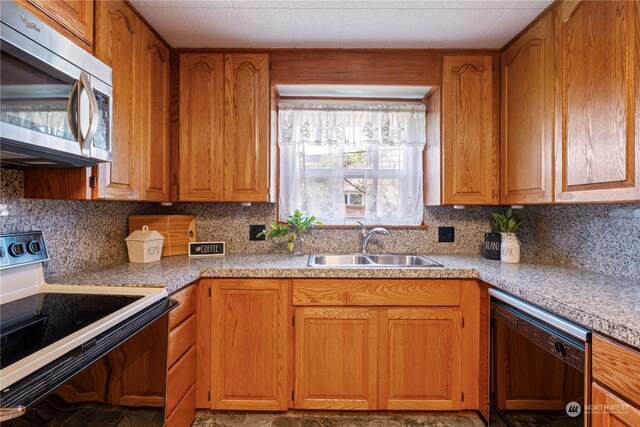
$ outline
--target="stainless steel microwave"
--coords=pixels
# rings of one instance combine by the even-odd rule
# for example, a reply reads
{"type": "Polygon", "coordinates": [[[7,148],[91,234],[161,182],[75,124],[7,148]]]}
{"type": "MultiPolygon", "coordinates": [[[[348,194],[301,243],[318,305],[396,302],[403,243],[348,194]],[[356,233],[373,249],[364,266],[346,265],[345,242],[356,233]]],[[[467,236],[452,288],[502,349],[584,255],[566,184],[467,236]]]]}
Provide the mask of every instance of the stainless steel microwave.
{"type": "Polygon", "coordinates": [[[113,150],[112,138],[113,96],[111,68],[11,1],[2,1],[0,17],[0,160],[3,165],[40,166],[91,166],[98,162],[111,161],[113,150]]]}

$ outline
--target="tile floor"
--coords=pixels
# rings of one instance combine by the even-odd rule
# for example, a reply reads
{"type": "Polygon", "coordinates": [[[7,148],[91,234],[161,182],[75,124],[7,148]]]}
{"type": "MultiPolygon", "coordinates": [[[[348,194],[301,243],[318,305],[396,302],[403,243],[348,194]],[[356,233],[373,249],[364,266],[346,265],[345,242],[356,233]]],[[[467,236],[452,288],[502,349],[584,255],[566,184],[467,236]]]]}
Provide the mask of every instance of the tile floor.
{"type": "Polygon", "coordinates": [[[192,427],[481,427],[485,425],[478,416],[474,414],[455,415],[443,414],[432,414],[428,415],[414,414],[349,413],[311,412],[265,413],[218,413],[210,411],[198,411],[192,427]]]}

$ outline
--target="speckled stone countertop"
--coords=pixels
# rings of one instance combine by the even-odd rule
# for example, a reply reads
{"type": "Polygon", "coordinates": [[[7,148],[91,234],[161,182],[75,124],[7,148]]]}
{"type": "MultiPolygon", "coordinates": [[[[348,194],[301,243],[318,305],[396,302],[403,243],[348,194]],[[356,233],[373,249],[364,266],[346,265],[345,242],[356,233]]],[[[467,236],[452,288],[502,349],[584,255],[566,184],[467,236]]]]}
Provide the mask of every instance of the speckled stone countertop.
{"type": "Polygon", "coordinates": [[[202,277],[288,277],[307,278],[311,277],[342,278],[478,278],[496,287],[584,326],[640,348],[640,281],[605,275],[569,267],[537,264],[507,264],[473,255],[426,255],[444,266],[440,268],[351,267],[345,268],[319,267],[307,267],[308,256],[274,255],[251,255],[229,254],[219,258],[191,259],[185,256],[167,257],[158,262],[143,264],[126,264],[94,270],[90,270],[51,278],[47,282],[61,284],[127,286],[153,286],[164,287],[171,293],[202,277]]]}

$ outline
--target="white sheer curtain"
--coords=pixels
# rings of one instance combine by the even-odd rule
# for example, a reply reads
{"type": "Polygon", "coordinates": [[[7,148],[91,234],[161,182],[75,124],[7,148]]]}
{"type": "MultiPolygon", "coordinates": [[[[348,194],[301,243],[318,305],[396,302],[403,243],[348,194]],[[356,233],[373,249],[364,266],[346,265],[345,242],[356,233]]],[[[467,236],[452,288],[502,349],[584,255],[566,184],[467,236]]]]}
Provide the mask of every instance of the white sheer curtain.
{"type": "Polygon", "coordinates": [[[286,218],[296,209],[317,217],[326,224],[352,224],[359,220],[369,224],[400,225],[419,225],[423,220],[422,153],[425,143],[425,106],[420,104],[324,103],[279,103],[278,123],[279,131],[280,165],[279,218],[286,218]]]}

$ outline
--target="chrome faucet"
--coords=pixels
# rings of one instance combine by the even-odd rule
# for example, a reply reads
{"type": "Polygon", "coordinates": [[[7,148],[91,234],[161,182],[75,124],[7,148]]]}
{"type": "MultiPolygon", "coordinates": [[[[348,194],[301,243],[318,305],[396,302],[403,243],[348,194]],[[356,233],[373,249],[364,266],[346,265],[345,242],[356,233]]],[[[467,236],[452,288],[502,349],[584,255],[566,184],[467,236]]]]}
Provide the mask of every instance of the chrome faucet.
{"type": "Polygon", "coordinates": [[[374,228],[367,232],[366,227],[361,221],[357,221],[360,226],[360,232],[362,237],[361,244],[361,253],[367,253],[367,250],[370,239],[375,235],[387,235],[389,231],[384,228],[378,227],[374,228]]]}

